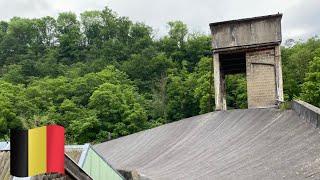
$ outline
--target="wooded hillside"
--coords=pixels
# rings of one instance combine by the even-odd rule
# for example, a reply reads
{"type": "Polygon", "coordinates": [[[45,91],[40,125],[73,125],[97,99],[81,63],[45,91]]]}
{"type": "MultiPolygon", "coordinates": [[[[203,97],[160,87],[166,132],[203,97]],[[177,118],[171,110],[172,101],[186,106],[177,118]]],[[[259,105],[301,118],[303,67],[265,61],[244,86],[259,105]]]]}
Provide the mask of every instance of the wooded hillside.
{"type": "MultiPolygon", "coordinates": [[[[214,97],[211,76],[212,63],[210,35],[198,33],[189,32],[187,26],[181,21],[168,22],[168,34],[157,39],[152,28],[144,23],[133,22],[129,19],[118,15],[107,7],[102,11],[85,11],[78,17],[73,13],[61,13],[57,18],[49,17],[30,19],[15,17],[8,22],[0,21],[0,140],[8,140],[9,128],[29,128],[50,123],[56,123],[65,126],[68,143],[100,142],[126,135],[163,124],[214,110],[214,97]]],[[[285,99],[299,98],[320,107],[320,39],[315,37],[305,42],[299,42],[292,47],[282,48],[282,53],[285,99]]],[[[244,75],[227,76],[227,103],[230,108],[246,108],[246,81],[244,75]]]]}

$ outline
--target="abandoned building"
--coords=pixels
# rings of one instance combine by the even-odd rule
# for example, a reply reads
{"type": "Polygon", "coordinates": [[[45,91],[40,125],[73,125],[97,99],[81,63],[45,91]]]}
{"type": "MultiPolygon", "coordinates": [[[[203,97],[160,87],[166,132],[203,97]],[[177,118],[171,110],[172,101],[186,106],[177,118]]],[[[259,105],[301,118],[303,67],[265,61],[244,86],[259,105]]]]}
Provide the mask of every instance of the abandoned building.
{"type": "MultiPolygon", "coordinates": [[[[277,105],[283,101],[283,91],[280,49],[281,37],[281,14],[220,22],[210,24],[213,40],[214,67],[215,105],[216,111],[188,118],[92,146],[88,145],[80,146],[66,146],[66,159],[73,167],[68,173],[69,179],[106,179],[110,180],[127,179],[139,180],[160,179],[212,179],[227,180],[286,179],[290,180],[311,179],[320,179],[320,109],[302,101],[294,100],[289,108],[281,110],[277,105]],[[248,109],[227,110],[226,101],[225,75],[244,73],[247,79],[248,109]],[[82,178],[76,177],[83,174],[82,178]]],[[[0,179],[10,177],[9,172],[8,158],[10,152],[5,148],[2,152],[0,147],[0,179]]],[[[66,164],[66,168],[71,167],[66,164]]]]}
{"type": "Polygon", "coordinates": [[[228,21],[213,23],[210,24],[213,39],[212,43],[214,60],[214,76],[215,98],[215,104],[216,110],[227,110],[226,99],[226,93],[225,76],[229,74],[244,73],[246,74],[247,82],[248,108],[271,107],[276,105],[280,102],[283,102],[283,94],[282,71],[281,63],[280,46],[282,38],[281,33],[281,23],[282,13],[273,15],[228,21]]]}
{"type": "Polygon", "coordinates": [[[293,101],[290,108],[281,111],[277,106],[283,99],[283,94],[280,49],[281,37],[281,14],[267,16],[213,23],[209,25],[213,36],[214,72],[214,78],[216,106],[217,111],[185,119],[95,145],[94,149],[105,158],[120,172],[125,172],[125,177],[132,179],[214,179],[225,180],[236,179],[240,180],[273,179],[320,179],[319,169],[320,165],[320,129],[320,109],[301,101],[293,101]],[[225,75],[240,73],[246,74],[247,82],[248,104],[249,109],[226,110],[225,75]]]}

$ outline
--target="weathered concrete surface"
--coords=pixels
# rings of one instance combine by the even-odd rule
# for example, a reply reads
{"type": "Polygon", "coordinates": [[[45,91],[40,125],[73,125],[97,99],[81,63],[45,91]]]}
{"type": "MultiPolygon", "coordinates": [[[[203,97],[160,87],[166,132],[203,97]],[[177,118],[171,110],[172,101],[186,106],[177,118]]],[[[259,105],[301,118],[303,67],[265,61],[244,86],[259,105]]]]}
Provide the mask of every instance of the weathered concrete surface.
{"type": "Polygon", "coordinates": [[[318,108],[312,105],[302,101],[298,100],[294,100],[292,103],[292,108],[300,117],[302,119],[311,124],[313,127],[318,128],[320,127],[320,108],[318,108]]]}
{"type": "Polygon", "coordinates": [[[129,171],[133,170],[139,173],[143,177],[154,179],[232,179],[248,180],[253,179],[320,179],[320,132],[302,119],[292,110],[282,111],[271,108],[267,109],[257,109],[222,111],[210,113],[190,118],[124,137],[96,145],[95,149],[116,168],[129,171]]]}
{"type": "Polygon", "coordinates": [[[272,43],[280,44],[282,39],[281,34],[281,22],[282,14],[274,14],[276,15],[262,16],[258,17],[235,20],[213,23],[210,24],[210,28],[212,33],[213,39],[212,45],[214,50],[224,49],[232,47],[250,46],[257,46],[266,45],[272,43]]]}

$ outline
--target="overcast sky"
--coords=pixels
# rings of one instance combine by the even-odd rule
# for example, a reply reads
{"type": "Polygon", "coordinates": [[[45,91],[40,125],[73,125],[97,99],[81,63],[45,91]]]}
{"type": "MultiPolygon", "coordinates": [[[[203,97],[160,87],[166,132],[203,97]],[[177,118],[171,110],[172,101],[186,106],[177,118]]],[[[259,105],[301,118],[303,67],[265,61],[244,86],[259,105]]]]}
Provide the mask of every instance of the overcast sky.
{"type": "Polygon", "coordinates": [[[0,0],[0,20],[8,20],[14,16],[34,18],[32,17],[52,16],[56,17],[59,12],[71,11],[79,14],[86,10],[100,10],[107,6],[122,16],[127,16],[134,21],[144,22],[154,28],[159,37],[167,32],[166,22],[173,20],[181,20],[187,24],[191,32],[195,31],[200,32],[209,33],[209,29],[208,24],[212,22],[258,16],[279,13],[283,13],[282,27],[284,40],[289,38],[300,39],[305,39],[312,36],[320,35],[320,0],[0,0]]]}

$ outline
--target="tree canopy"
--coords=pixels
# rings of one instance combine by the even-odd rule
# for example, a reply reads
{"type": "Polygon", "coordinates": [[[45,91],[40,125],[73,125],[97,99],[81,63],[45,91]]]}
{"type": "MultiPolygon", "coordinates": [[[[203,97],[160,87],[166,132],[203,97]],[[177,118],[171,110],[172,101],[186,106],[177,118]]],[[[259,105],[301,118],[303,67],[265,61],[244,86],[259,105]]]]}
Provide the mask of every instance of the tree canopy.
{"type": "MultiPolygon", "coordinates": [[[[211,36],[206,34],[190,32],[186,24],[181,21],[168,21],[168,34],[156,39],[154,31],[150,26],[140,22],[133,22],[129,18],[120,16],[107,7],[101,11],[88,11],[81,13],[79,17],[72,12],[60,13],[57,18],[47,17],[31,19],[16,17],[8,21],[0,21],[0,140],[8,139],[9,129],[14,128],[24,129],[49,124],[60,124],[66,128],[67,143],[101,142],[126,135],[184,118],[214,111],[214,93],[212,79],[212,66],[211,45],[211,36]]],[[[298,42],[295,46],[282,48],[283,69],[285,96],[287,100],[299,98],[320,107],[320,42],[319,38],[315,37],[305,42],[298,42]]],[[[227,76],[227,105],[232,108],[247,108],[246,80],[244,75],[238,74],[227,76]]]]}

